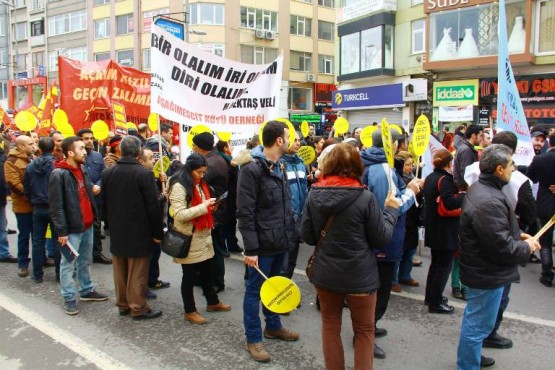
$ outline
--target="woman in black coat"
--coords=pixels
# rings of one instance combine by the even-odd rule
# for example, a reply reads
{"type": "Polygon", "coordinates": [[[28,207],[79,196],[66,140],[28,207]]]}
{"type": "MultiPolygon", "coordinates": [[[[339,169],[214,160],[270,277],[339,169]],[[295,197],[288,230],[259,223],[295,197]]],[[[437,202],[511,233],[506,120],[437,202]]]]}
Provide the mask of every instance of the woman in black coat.
{"type": "Polygon", "coordinates": [[[452,267],[454,254],[458,247],[458,235],[459,217],[446,217],[438,214],[438,197],[440,197],[445,207],[449,210],[455,210],[461,208],[465,193],[459,193],[453,179],[452,170],[452,163],[453,157],[445,148],[435,152],[433,156],[434,171],[427,176],[423,190],[425,201],[425,245],[431,249],[432,259],[427,278],[425,301],[429,306],[429,313],[452,313],[454,308],[448,304],[447,299],[443,297],[443,291],[448,280],[452,267]]]}
{"type": "Polygon", "coordinates": [[[343,303],[346,300],[350,309],[355,340],[355,354],[354,367],[358,369],[372,369],[375,331],[374,319],[376,300],[376,292],[379,286],[379,278],[377,264],[373,249],[382,248],[389,243],[398,215],[397,209],[399,205],[392,192],[386,200],[386,207],[382,213],[373,194],[364,188],[360,181],[363,171],[363,166],[357,151],[352,145],[342,143],[333,148],[324,161],[321,179],[312,188],[304,209],[301,224],[302,237],[308,245],[317,245],[310,281],[316,286],[321,307],[322,327],[322,342],[326,369],[341,369],[345,367],[343,348],[341,340],[341,326],[343,303]],[[330,221],[326,234],[320,244],[321,232],[330,221]]]}

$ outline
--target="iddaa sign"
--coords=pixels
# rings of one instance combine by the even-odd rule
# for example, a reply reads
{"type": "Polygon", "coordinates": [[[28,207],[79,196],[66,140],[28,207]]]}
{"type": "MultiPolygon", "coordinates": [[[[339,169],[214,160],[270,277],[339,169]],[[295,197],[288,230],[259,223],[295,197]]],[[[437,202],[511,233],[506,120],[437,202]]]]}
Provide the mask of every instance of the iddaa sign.
{"type": "Polygon", "coordinates": [[[474,105],[478,105],[478,79],[474,80],[465,80],[451,81],[435,82],[433,88],[433,106],[453,106],[474,105]]]}

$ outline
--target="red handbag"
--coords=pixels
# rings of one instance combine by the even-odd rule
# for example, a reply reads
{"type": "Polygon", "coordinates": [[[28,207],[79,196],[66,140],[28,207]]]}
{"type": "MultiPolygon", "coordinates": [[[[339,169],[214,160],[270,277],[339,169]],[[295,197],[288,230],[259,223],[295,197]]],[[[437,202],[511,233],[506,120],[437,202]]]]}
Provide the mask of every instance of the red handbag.
{"type": "MultiPolygon", "coordinates": [[[[437,211],[440,216],[445,217],[458,217],[462,214],[462,210],[463,209],[459,208],[452,210],[448,210],[445,206],[440,194],[436,199],[436,201],[438,205],[437,211]]],[[[443,176],[439,179],[437,187],[438,188],[438,192],[440,192],[440,186],[442,181],[445,176],[443,176]]]]}

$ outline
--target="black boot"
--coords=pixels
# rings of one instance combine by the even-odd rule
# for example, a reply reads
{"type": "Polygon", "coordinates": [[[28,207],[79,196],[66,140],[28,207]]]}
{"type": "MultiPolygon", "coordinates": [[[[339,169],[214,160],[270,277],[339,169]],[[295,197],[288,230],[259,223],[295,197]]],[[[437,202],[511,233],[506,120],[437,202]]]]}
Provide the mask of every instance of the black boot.
{"type": "Polygon", "coordinates": [[[501,336],[495,331],[494,330],[483,342],[483,347],[486,348],[507,349],[513,347],[513,343],[511,339],[505,338],[501,336]]]}

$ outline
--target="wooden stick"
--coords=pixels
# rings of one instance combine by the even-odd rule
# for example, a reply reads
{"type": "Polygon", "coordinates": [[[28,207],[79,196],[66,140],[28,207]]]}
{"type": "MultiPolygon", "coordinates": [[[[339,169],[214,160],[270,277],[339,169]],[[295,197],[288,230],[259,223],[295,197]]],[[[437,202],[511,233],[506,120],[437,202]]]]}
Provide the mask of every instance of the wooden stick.
{"type": "Polygon", "coordinates": [[[533,240],[538,241],[539,238],[549,229],[554,225],[555,225],[555,215],[552,216],[552,217],[532,238],[533,240]]]}

